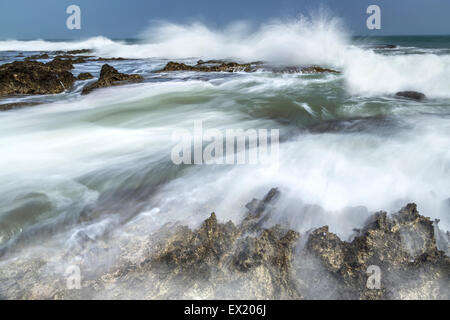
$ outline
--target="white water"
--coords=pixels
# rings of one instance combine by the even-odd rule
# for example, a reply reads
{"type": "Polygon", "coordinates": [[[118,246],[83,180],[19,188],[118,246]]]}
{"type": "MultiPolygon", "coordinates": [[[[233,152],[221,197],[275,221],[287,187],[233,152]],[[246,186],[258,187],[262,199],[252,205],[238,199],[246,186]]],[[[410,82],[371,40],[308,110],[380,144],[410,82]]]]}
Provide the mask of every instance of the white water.
{"type": "Polygon", "coordinates": [[[349,37],[339,20],[323,13],[312,18],[304,17],[295,20],[283,21],[270,21],[256,28],[244,22],[234,23],[223,29],[212,29],[200,23],[195,23],[182,25],[165,22],[154,23],[149,29],[142,33],[140,42],[133,44],[97,37],[75,42],[51,42],[42,40],[26,41],[9,40],[0,42],[0,50],[43,51],[56,50],[93,49],[97,55],[109,57],[142,58],[156,58],[179,59],[192,57],[201,58],[232,58],[247,62],[261,60],[274,64],[291,65],[306,65],[317,64],[337,68],[344,72],[348,92],[353,95],[375,96],[390,95],[402,90],[413,90],[422,92],[432,98],[450,98],[450,55],[436,55],[434,50],[428,50],[430,54],[392,55],[387,56],[352,46],[349,37]]]}
{"type": "Polygon", "coordinates": [[[444,202],[450,197],[450,131],[448,99],[450,95],[450,56],[432,54],[384,55],[352,46],[338,19],[326,18],[311,20],[303,18],[296,21],[280,22],[274,21],[255,29],[241,23],[220,31],[196,23],[189,25],[158,23],[144,33],[141,43],[131,44],[99,37],[76,42],[20,41],[0,41],[0,50],[19,50],[23,51],[93,49],[98,56],[137,58],[150,58],[146,61],[128,62],[127,68],[147,70],[142,64],[154,65],[153,57],[172,59],[183,58],[234,58],[244,61],[264,60],[273,64],[296,65],[320,64],[342,70],[342,75],[307,76],[258,73],[207,81],[191,80],[147,83],[97,91],[88,96],[79,97],[77,92],[71,92],[63,99],[53,104],[7,112],[0,115],[0,182],[0,199],[4,215],[17,211],[31,192],[43,194],[53,206],[50,217],[32,210],[30,214],[38,220],[67,215],[76,220],[86,207],[94,207],[104,215],[91,224],[76,226],[70,233],[83,229],[94,238],[110,227],[117,228],[119,218],[132,212],[136,215],[130,223],[144,224],[147,232],[167,222],[180,220],[194,227],[215,210],[219,219],[239,221],[245,211],[244,205],[254,197],[262,198],[271,187],[279,187],[282,195],[274,222],[288,222],[291,227],[301,231],[327,224],[344,237],[361,224],[369,213],[379,210],[396,211],[409,202],[416,202],[424,215],[441,219],[441,228],[450,229],[449,205],[444,202]],[[276,167],[240,166],[197,166],[180,169],[170,162],[172,132],[178,128],[192,129],[194,120],[203,120],[206,126],[220,129],[233,128],[279,128],[286,139],[280,146],[280,164],[276,167]],[[378,115],[395,117],[386,127],[365,120],[359,130],[313,134],[295,131],[292,127],[320,124],[325,121],[378,115]],[[415,90],[423,92],[432,99],[422,104],[388,98],[399,90],[415,90]]]}

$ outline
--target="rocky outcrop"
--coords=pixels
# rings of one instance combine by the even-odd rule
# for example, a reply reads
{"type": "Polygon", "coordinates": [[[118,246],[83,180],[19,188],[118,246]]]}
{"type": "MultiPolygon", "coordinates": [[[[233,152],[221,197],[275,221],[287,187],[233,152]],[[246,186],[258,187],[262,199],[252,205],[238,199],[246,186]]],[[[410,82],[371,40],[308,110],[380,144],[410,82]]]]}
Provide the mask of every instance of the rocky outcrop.
{"type": "Polygon", "coordinates": [[[72,68],[71,63],[58,60],[54,60],[46,64],[34,61],[18,61],[0,66],[0,95],[25,94],[51,94],[60,93],[72,87],[75,80],[74,76],[68,71],[72,68]]]}
{"type": "Polygon", "coordinates": [[[421,101],[425,99],[426,98],[425,94],[419,92],[413,91],[403,91],[401,92],[397,92],[396,95],[397,97],[401,97],[410,99],[418,101],[421,101]]]}
{"type": "Polygon", "coordinates": [[[52,70],[59,71],[69,71],[73,69],[74,69],[74,67],[72,61],[67,59],[62,59],[58,57],[47,63],[46,62],[46,66],[50,67],[52,70]]]}
{"type": "Polygon", "coordinates": [[[238,226],[231,222],[221,223],[214,212],[196,231],[180,225],[175,229],[160,230],[158,243],[149,248],[150,256],[138,264],[128,264],[103,277],[106,281],[94,281],[90,285],[97,288],[115,287],[127,297],[143,297],[153,299],[220,298],[255,299],[448,299],[450,295],[448,284],[450,280],[450,261],[443,251],[437,249],[435,235],[435,226],[431,220],[419,214],[415,204],[410,204],[390,217],[386,212],[378,212],[370,218],[362,229],[357,229],[352,241],[343,241],[326,226],[312,230],[301,237],[299,233],[284,226],[267,226],[269,216],[276,212],[276,202],[279,196],[278,189],[273,189],[261,200],[254,199],[247,205],[248,213],[238,226]],[[370,285],[373,270],[380,270],[380,287],[370,285]]]}
{"type": "Polygon", "coordinates": [[[25,60],[33,60],[46,59],[50,59],[50,56],[46,53],[42,53],[44,54],[34,55],[33,55],[29,57],[25,58],[25,60]]]}
{"type": "Polygon", "coordinates": [[[309,74],[332,73],[341,73],[338,71],[318,66],[300,67],[295,66],[281,67],[274,68],[265,66],[263,62],[254,62],[246,64],[242,64],[235,62],[228,62],[221,60],[209,60],[207,61],[199,60],[196,65],[189,65],[182,63],[170,61],[160,72],[186,71],[205,72],[253,72],[259,69],[269,71],[276,73],[298,73],[309,74]]]}
{"type": "Polygon", "coordinates": [[[77,80],[86,80],[93,79],[94,77],[91,73],[85,72],[87,73],[81,73],[77,76],[77,80]]]}
{"type": "Polygon", "coordinates": [[[205,61],[199,60],[196,65],[191,66],[186,64],[170,61],[166,65],[160,72],[185,71],[208,72],[251,72],[256,70],[255,65],[249,64],[242,64],[235,62],[226,62],[222,60],[213,60],[205,61]]]}
{"type": "Polygon", "coordinates": [[[298,273],[297,277],[301,279],[315,279],[311,281],[307,280],[301,286],[314,297],[313,285],[320,287],[326,287],[328,296],[333,298],[348,299],[448,299],[450,295],[449,287],[450,279],[450,258],[437,248],[433,222],[428,218],[421,216],[418,212],[415,204],[410,204],[390,217],[385,211],[374,214],[351,242],[342,241],[338,236],[330,232],[327,226],[312,231],[308,238],[301,260],[297,266],[298,273]],[[380,289],[372,288],[367,285],[371,267],[380,270],[380,289]],[[319,267],[312,271],[306,266],[311,278],[304,277],[305,265],[304,261],[317,261],[319,267]]]}
{"type": "Polygon", "coordinates": [[[143,81],[143,77],[141,75],[133,74],[126,74],[120,73],[114,68],[107,64],[102,66],[102,67],[99,79],[97,82],[88,85],[83,88],[82,94],[86,94],[90,93],[94,89],[102,88],[124,84],[132,82],[139,82],[143,81]]]}
{"type": "Polygon", "coordinates": [[[324,68],[323,68],[319,66],[299,67],[295,66],[286,66],[288,67],[274,68],[273,67],[272,72],[277,73],[286,73],[290,74],[299,73],[308,74],[312,74],[331,73],[338,74],[341,72],[332,69],[324,68]]]}
{"type": "MultiPolygon", "coordinates": [[[[379,212],[372,215],[361,229],[356,229],[351,241],[343,241],[326,226],[311,230],[302,235],[286,226],[269,225],[270,217],[276,214],[279,191],[273,188],[262,200],[254,199],[246,205],[248,212],[239,224],[223,222],[213,212],[196,230],[180,225],[166,225],[151,235],[136,247],[127,242],[121,249],[120,257],[115,265],[104,272],[89,274],[88,270],[110,249],[84,234],[76,234],[80,244],[75,254],[83,258],[87,266],[79,266],[84,273],[80,290],[67,290],[64,278],[42,278],[42,271],[48,277],[53,274],[42,259],[22,265],[0,269],[0,283],[7,284],[2,293],[6,298],[59,299],[96,299],[100,298],[143,299],[369,299],[450,299],[450,259],[436,244],[437,224],[419,214],[415,204],[410,204],[396,213],[389,215],[385,212],[379,212]],[[18,287],[15,274],[20,275],[20,283],[28,281],[33,285],[18,287]],[[371,277],[379,273],[379,285],[371,277]],[[27,272],[19,273],[15,271],[26,267],[27,272]],[[142,252],[137,256],[132,254],[133,249],[142,252]]],[[[448,234],[442,233],[441,246],[448,246],[448,234]]]]}

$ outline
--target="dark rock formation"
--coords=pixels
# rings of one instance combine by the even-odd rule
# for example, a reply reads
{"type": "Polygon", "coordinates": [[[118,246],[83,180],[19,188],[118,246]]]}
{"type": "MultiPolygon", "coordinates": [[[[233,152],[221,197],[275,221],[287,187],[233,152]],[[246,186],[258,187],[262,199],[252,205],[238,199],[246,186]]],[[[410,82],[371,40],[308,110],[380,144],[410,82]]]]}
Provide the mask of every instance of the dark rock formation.
{"type": "Polygon", "coordinates": [[[288,66],[286,67],[278,68],[274,68],[271,70],[275,73],[288,73],[292,74],[297,73],[310,74],[331,73],[335,73],[337,74],[341,72],[331,69],[323,68],[319,66],[300,67],[294,66],[288,66]]]}
{"type": "Polygon", "coordinates": [[[86,80],[93,79],[94,77],[91,73],[85,72],[87,73],[81,73],[77,76],[77,80],[86,80]]]}
{"type": "Polygon", "coordinates": [[[25,58],[25,60],[31,60],[46,59],[50,59],[50,56],[46,53],[42,53],[44,54],[37,55],[33,55],[29,57],[25,58]]]}
{"type": "Polygon", "coordinates": [[[389,44],[381,44],[379,45],[375,45],[370,47],[370,48],[377,49],[393,49],[397,48],[397,45],[389,44]]]}
{"type": "Polygon", "coordinates": [[[56,58],[45,65],[56,71],[68,71],[73,69],[74,67],[71,60],[67,60],[59,58],[56,58]]]}
{"type": "Polygon", "coordinates": [[[79,54],[90,53],[93,51],[90,49],[81,49],[77,50],[74,50],[66,51],[67,54],[79,54]]]}
{"type": "Polygon", "coordinates": [[[82,94],[87,94],[91,92],[91,91],[95,89],[107,87],[124,84],[132,82],[140,82],[144,79],[141,75],[133,74],[126,74],[120,73],[114,68],[107,64],[102,66],[102,67],[99,79],[97,82],[88,85],[83,88],[82,94]]]}
{"type": "Polygon", "coordinates": [[[100,57],[95,59],[91,59],[88,61],[119,61],[132,60],[134,59],[128,59],[120,57],[117,57],[107,58],[100,57]]]}
{"type": "Polygon", "coordinates": [[[396,95],[397,97],[401,97],[419,101],[421,101],[423,100],[427,97],[422,93],[414,91],[403,91],[401,92],[397,92],[396,95]]]}
{"type": "Polygon", "coordinates": [[[75,80],[74,76],[66,70],[70,69],[71,63],[62,62],[58,60],[50,62],[46,64],[34,61],[18,61],[0,66],[0,95],[23,94],[49,94],[60,93],[72,87],[75,80]]]}
{"type": "Polygon", "coordinates": [[[209,60],[207,61],[199,60],[196,65],[188,65],[181,63],[171,61],[161,70],[158,72],[186,71],[205,72],[253,72],[260,69],[268,70],[277,73],[302,73],[307,74],[330,73],[340,73],[338,71],[317,66],[302,67],[292,66],[277,68],[263,68],[263,62],[254,62],[246,64],[242,64],[234,62],[226,62],[222,60],[209,60]]]}
{"type": "Polygon", "coordinates": [[[251,64],[240,64],[236,62],[227,62],[220,60],[212,60],[206,61],[199,60],[197,64],[193,66],[171,61],[166,64],[166,65],[160,72],[185,71],[208,72],[251,72],[256,70],[255,66],[251,64]]]}
{"type": "Polygon", "coordinates": [[[54,58],[56,59],[65,60],[69,61],[73,64],[79,64],[88,62],[89,60],[88,61],[89,56],[82,56],[64,55],[59,55],[54,58]]]}
{"type": "Polygon", "coordinates": [[[310,74],[325,73],[341,73],[339,72],[331,69],[323,68],[319,66],[311,66],[309,67],[305,67],[300,69],[302,73],[310,74]]]}

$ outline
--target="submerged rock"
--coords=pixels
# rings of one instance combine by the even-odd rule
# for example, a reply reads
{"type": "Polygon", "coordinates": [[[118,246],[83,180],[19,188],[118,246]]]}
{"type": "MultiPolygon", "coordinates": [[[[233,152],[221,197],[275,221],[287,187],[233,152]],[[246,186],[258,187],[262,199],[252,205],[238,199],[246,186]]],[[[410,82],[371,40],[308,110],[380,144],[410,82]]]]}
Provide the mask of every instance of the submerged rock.
{"type": "Polygon", "coordinates": [[[97,82],[88,85],[83,88],[82,94],[87,94],[91,92],[91,91],[95,89],[107,87],[124,84],[132,82],[139,82],[143,81],[143,77],[141,75],[133,74],[126,74],[120,73],[114,68],[107,64],[102,66],[102,67],[99,79],[97,82]]]}
{"type": "Polygon", "coordinates": [[[421,101],[425,99],[426,98],[425,94],[419,92],[413,91],[403,91],[401,92],[397,92],[396,95],[397,97],[401,97],[408,98],[414,100],[421,101]]]}
{"type": "Polygon", "coordinates": [[[75,80],[74,76],[69,71],[71,64],[57,60],[46,64],[34,61],[16,61],[12,63],[6,64],[0,66],[0,95],[25,94],[49,94],[60,93],[72,87],[75,80]]]}
{"type": "Polygon", "coordinates": [[[30,106],[34,106],[40,104],[39,102],[18,102],[14,103],[0,104],[0,111],[6,111],[21,108],[30,106]]]}

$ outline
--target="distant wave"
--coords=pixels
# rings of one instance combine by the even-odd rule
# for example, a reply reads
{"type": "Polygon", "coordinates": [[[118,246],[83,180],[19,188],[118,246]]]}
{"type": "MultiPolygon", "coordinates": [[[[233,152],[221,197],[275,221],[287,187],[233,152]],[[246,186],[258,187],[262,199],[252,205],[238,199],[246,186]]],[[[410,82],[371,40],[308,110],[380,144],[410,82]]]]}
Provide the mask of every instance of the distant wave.
{"type": "Polygon", "coordinates": [[[180,59],[185,58],[231,58],[249,62],[259,60],[282,65],[306,65],[317,64],[335,67],[343,71],[347,90],[353,95],[374,96],[392,94],[402,90],[411,90],[420,91],[433,98],[450,98],[450,55],[437,55],[432,53],[384,55],[376,53],[372,50],[354,46],[340,19],[322,13],[313,16],[284,21],[270,21],[255,29],[245,22],[234,23],[220,30],[207,27],[202,23],[178,24],[163,22],[156,22],[141,35],[141,41],[132,44],[121,41],[114,41],[101,36],[79,41],[50,42],[42,40],[24,41],[11,40],[7,41],[0,41],[0,50],[37,51],[91,49],[98,55],[107,57],[180,59]]]}

